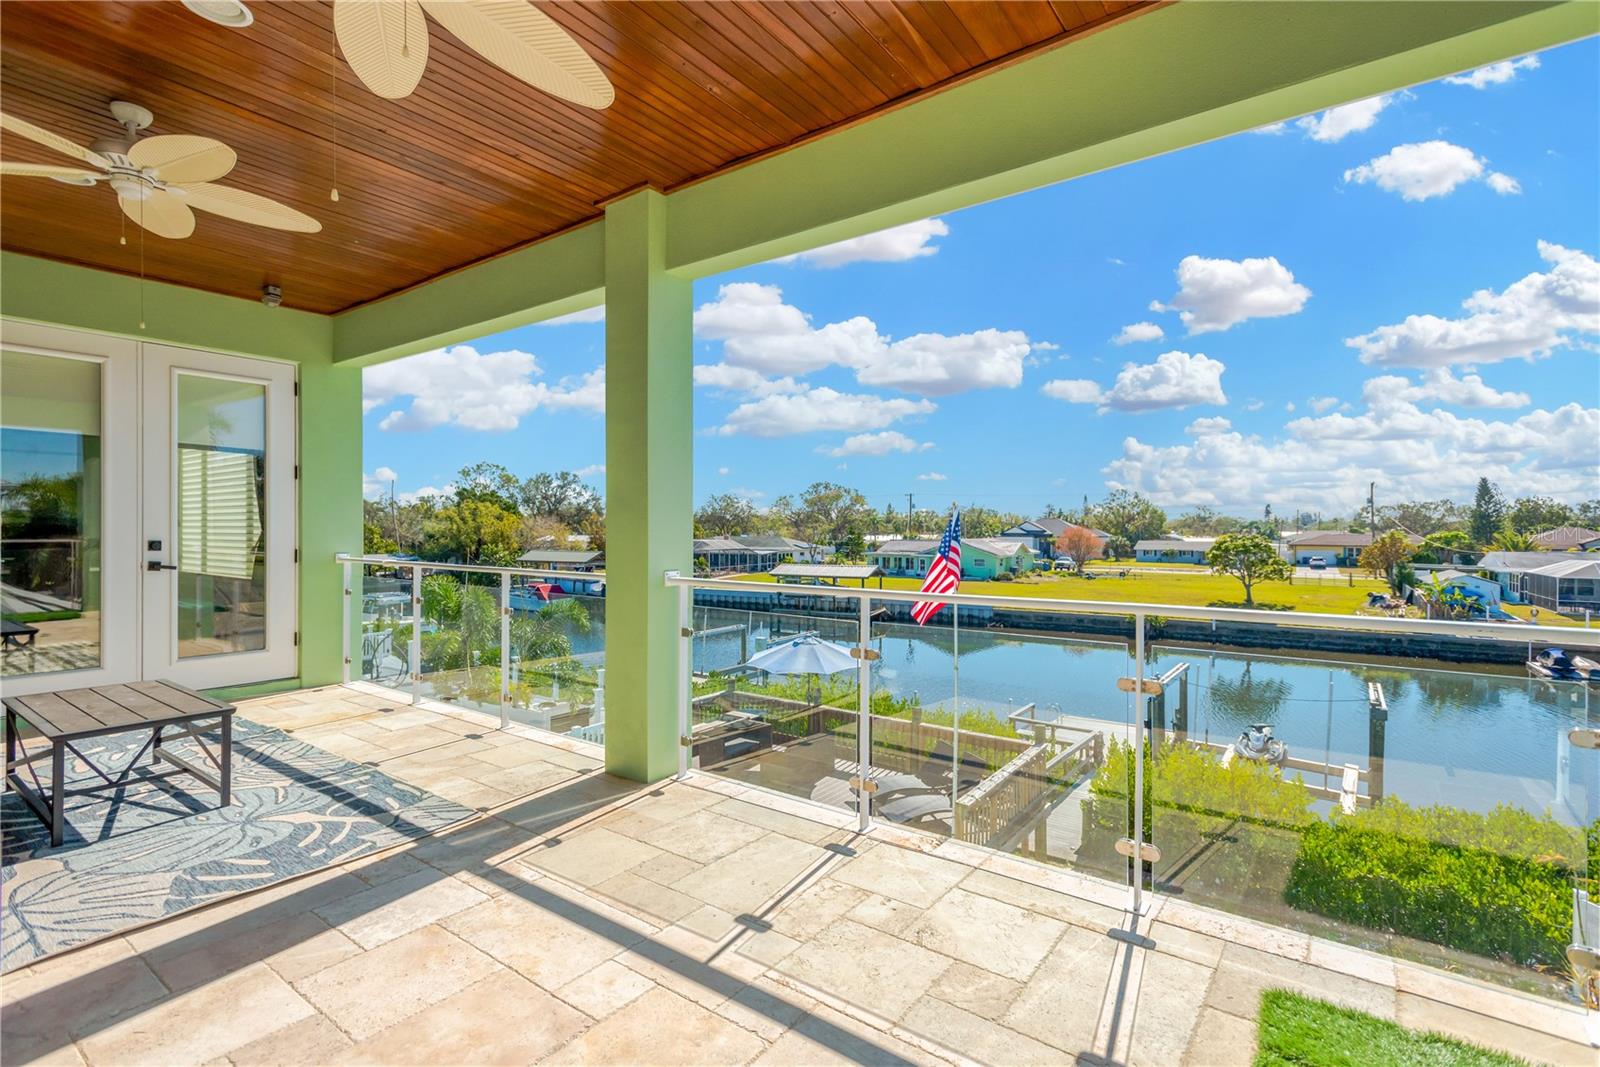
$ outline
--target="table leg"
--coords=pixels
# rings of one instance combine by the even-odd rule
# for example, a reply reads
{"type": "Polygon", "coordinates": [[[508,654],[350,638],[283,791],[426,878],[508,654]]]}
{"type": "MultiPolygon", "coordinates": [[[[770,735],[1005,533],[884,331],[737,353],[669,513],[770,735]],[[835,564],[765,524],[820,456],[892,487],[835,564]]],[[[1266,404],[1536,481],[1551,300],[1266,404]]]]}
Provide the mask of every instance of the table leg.
{"type": "Polygon", "coordinates": [[[51,847],[60,847],[63,841],[64,832],[65,774],[65,744],[58,739],[52,743],[52,778],[49,805],[51,816],[51,847]]]}
{"type": "Polygon", "coordinates": [[[4,791],[11,791],[10,777],[16,759],[17,747],[16,716],[8,708],[5,713],[6,747],[6,762],[4,772],[4,791]]]}
{"type": "Polygon", "coordinates": [[[232,713],[221,716],[221,745],[220,760],[221,804],[224,808],[231,804],[231,753],[232,713]]]}
{"type": "Polygon", "coordinates": [[[152,765],[159,763],[162,755],[161,751],[162,727],[158,726],[153,729],[153,735],[151,759],[152,765]]]}

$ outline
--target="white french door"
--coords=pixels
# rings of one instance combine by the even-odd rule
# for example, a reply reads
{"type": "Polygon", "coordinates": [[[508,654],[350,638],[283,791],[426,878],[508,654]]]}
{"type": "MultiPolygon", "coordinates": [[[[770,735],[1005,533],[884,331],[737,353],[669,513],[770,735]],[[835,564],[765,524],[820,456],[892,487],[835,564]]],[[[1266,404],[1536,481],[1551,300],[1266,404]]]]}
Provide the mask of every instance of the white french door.
{"type": "Polygon", "coordinates": [[[293,365],[8,321],[0,324],[0,484],[5,530],[0,542],[0,601],[5,627],[0,686],[10,695],[158,677],[202,689],[293,676],[297,670],[296,425],[293,365]]]}

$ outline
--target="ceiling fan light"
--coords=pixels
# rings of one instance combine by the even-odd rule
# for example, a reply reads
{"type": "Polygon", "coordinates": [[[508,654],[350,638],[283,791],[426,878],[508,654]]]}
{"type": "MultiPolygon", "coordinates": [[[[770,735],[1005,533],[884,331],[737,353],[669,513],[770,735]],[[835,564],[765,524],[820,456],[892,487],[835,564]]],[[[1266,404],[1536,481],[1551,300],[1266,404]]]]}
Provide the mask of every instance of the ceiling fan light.
{"type": "Polygon", "coordinates": [[[253,24],[253,14],[242,0],[182,0],[185,7],[195,14],[216,24],[231,28],[243,28],[253,24]]]}

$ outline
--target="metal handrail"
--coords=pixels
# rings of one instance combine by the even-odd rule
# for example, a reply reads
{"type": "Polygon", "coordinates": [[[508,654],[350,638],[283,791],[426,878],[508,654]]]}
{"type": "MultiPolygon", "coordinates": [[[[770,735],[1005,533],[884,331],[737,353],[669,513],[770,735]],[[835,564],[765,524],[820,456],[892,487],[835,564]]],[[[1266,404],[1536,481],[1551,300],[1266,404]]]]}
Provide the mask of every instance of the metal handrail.
{"type": "MultiPolygon", "coordinates": [[[[1366,631],[1429,634],[1600,648],[1600,630],[1540,625],[1269,611],[1260,609],[1202,607],[1154,603],[1090,601],[1020,596],[1003,596],[957,593],[937,596],[938,601],[958,606],[1120,616],[1173,618],[1366,631]]],[[[930,599],[930,595],[910,590],[868,589],[807,585],[799,595],[861,601],[918,602],[930,599]]],[[[744,593],[795,594],[795,587],[743,581],[686,577],[675,572],[666,573],[666,585],[744,593]]]]}
{"type": "Polygon", "coordinates": [[[419,568],[432,571],[473,572],[517,576],[557,578],[586,581],[605,581],[606,571],[574,572],[522,567],[510,567],[481,564],[461,564],[420,560],[404,560],[385,557],[340,553],[335,556],[335,562],[371,566],[406,568],[419,568]]]}

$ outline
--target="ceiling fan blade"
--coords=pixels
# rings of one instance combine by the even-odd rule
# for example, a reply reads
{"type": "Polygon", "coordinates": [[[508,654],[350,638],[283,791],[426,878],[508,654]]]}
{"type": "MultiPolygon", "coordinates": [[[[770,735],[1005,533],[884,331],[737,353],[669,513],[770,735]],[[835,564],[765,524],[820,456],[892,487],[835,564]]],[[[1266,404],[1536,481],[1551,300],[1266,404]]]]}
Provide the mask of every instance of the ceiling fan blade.
{"type": "Polygon", "coordinates": [[[147,198],[141,199],[118,196],[119,205],[126,216],[150,232],[162,237],[177,239],[188,238],[195,228],[195,218],[188,205],[178,197],[161,190],[151,190],[147,198]]]}
{"type": "Polygon", "coordinates": [[[0,128],[6,131],[48,147],[104,170],[109,168],[110,164],[106,158],[63,137],[14,116],[0,113],[0,128]]]}
{"type": "Polygon", "coordinates": [[[65,181],[81,183],[106,177],[101,172],[63,165],[10,162],[0,162],[0,175],[17,177],[24,176],[53,178],[65,181]]]}
{"type": "Polygon", "coordinates": [[[390,99],[398,99],[410,95],[422,77],[428,57],[428,28],[417,0],[334,0],[334,28],[339,47],[352,70],[374,94],[390,99]]]}
{"type": "Polygon", "coordinates": [[[322,227],[319,221],[299,211],[272,199],[239,189],[206,183],[179,186],[179,191],[190,207],[250,224],[278,229],[309,233],[319,232],[322,227]]]}
{"type": "Polygon", "coordinates": [[[143,169],[155,170],[162,181],[174,183],[203,182],[220,178],[232,170],[238,160],[235,152],[225,144],[210,138],[191,135],[160,135],[137,140],[127,154],[130,162],[143,169]]]}
{"type": "Polygon", "coordinates": [[[426,12],[459,39],[498,67],[539,89],[585,107],[603,109],[611,105],[616,93],[608,78],[583,48],[550,18],[525,0],[420,0],[426,12]]]}

